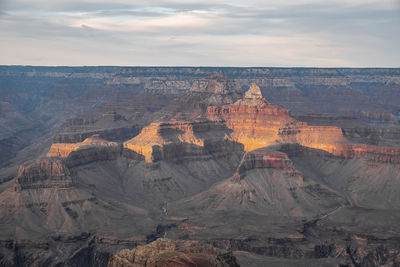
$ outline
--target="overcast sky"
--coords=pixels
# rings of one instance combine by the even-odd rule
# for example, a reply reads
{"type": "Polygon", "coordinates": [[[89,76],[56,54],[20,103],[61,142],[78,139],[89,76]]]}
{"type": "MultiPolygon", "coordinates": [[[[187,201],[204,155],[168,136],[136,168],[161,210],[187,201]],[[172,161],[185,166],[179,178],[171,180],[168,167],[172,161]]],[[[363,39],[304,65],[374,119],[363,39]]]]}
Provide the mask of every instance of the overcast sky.
{"type": "Polygon", "coordinates": [[[355,67],[400,67],[400,0],[264,0],[230,1],[208,0],[199,1],[187,0],[169,0],[163,1],[137,0],[0,0],[0,64],[37,65],[105,65],[154,66],[158,65],[183,66],[296,66],[334,67],[338,66],[355,67]]]}

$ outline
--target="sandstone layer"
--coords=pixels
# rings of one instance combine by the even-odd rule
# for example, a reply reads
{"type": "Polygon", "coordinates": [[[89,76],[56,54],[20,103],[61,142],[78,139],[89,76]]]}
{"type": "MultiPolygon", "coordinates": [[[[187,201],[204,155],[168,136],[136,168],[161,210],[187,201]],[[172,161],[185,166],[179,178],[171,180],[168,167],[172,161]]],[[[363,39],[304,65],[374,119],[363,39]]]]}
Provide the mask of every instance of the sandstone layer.
{"type": "Polygon", "coordinates": [[[82,148],[94,146],[103,147],[109,147],[118,148],[118,144],[114,142],[110,142],[103,139],[98,135],[92,135],[84,140],[84,141],[77,143],[55,143],[51,145],[50,149],[47,154],[47,157],[57,157],[66,158],[72,152],[82,148]]]}
{"type": "Polygon", "coordinates": [[[124,147],[134,151],[144,156],[147,162],[152,162],[165,159],[172,159],[182,157],[190,157],[203,156],[212,153],[222,153],[239,151],[241,146],[233,142],[225,125],[219,122],[213,122],[206,120],[198,120],[196,121],[173,121],[153,123],[143,129],[139,135],[124,143],[124,147]]]}

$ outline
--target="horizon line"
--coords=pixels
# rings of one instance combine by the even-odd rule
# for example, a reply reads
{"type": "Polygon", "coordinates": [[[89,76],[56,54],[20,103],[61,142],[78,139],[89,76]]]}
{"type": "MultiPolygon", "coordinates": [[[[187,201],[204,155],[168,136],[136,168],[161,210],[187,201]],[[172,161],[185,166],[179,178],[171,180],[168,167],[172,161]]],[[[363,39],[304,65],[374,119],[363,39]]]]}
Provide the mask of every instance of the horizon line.
{"type": "Polygon", "coordinates": [[[43,67],[54,68],[61,67],[78,68],[82,68],[89,67],[87,68],[99,67],[134,68],[250,68],[254,69],[271,68],[277,68],[275,69],[283,68],[288,69],[292,68],[301,69],[313,69],[311,68],[320,69],[400,69],[400,66],[396,67],[378,66],[358,67],[340,66],[331,67],[315,66],[220,66],[202,65],[196,66],[198,65],[34,65],[26,64],[28,65],[20,64],[0,64],[0,67],[43,67]]]}

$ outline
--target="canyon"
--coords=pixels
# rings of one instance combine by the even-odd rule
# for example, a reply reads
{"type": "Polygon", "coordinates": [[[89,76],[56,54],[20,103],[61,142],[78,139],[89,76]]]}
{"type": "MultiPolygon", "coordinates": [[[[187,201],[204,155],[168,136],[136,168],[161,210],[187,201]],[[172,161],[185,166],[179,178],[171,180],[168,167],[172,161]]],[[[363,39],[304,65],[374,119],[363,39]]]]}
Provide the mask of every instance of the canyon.
{"type": "Polygon", "coordinates": [[[400,260],[400,142],[400,69],[231,68],[117,67],[36,67],[0,66],[0,121],[3,129],[0,134],[0,266],[212,266],[395,266],[400,260]]]}

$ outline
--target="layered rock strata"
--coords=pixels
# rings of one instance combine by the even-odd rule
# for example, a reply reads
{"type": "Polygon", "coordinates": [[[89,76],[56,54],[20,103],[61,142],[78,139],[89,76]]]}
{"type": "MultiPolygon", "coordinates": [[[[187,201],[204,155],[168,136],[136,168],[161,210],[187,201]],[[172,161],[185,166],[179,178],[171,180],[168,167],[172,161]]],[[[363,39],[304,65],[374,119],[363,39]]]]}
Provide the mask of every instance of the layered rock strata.
{"type": "Polygon", "coordinates": [[[194,81],[190,89],[190,93],[199,94],[210,94],[206,102],[207,105],[213,105],[225,103],[229,104],[234,102],[234,101],[242,96],[242,90],[236,81],[232,79],[230,79],[226,76],[220,73],[209,78],[202,78],[194,81]]]}
{"type": "Polygon", "coordinates": [[[113,149],[118,151],[119,147],[118,143],[112,142],[107,141],[103,139],[98,135],[92,135],[84,140],[84,141],[77,143],[56,143],[52,144],[47,154],[47,157],[59,157],[64,158],[68,157],[71,153],[72,152],[82,148],[94,147],[95,146],[100,147],[104,147],[115,148],[113,149]]]}
{"type": "Polygon", "coordinates": [[[210,153],[224,153],[237,151],[241,151],[241,145],[237,144],[230,138],[228,129],[222,123],[216,122],[212,122],[205,120],[199,120],[195,121],[174,121],[153,123],[143,129],[139,135],[124,143],[124,147],[145,156],[146,162],[153,162],[155,161],[186,157],[204,156],[210,153]]]}
{"type": "Polygon", "coordinates": [[[271,151],[266,148],[256,150],[252,151],[246,154],[241,163],[238,169],[240,174],[252,169],[259,168],[287,169],[294,169],[294,167],[290,160],[286,154],[278,151],[271,151]]]}
{"type": "Polygon", "coordinates": [[[243,156],[243,160],[239,165],[236,173],[231,177],[213,186],[208,190],[196,195],[181,203],[177,207],[177,209],[186,209],[196,211],[194,216],[198,216],[198,212],[203,216],[210,216],[219,212],[247,211],[252,211],[259,215],[265,215],[303,217],[307,217],[313,214],[317,210],[320,212],[327,212],[340,206],[345,203],[341,196],[327,188],[317,184],[305,181],[302,173],[298,171],[286,153],[278,151],[272,148],[263,148],[248,152],[243,156]],[[314,200],[318,198],[318,203],[314,200]]]}
{"type": "Polygon", "coordinates": [[[100,136],[105,139],[110,140],[125,140],[135,135],[140,132],[140,127],[136,125],[132,125],[134,126],[129,126],[117,127],[109,129],[103,129],[87,130],[82,127],[71,127],[64,132],[58,133],[52,138],[55,143],[77,143],[83,141],[91,136],[96,135],[100,136]],[[69,133],[68,130],[75,130],[69,133]]]}
{"type": "Polygon", "coordinates": [[[57,159],[43,159],[20,167],[18,173],[16,180],[15,179],[14,191],[20,191],[25,189],[38,188],[67,188],[73,186],[73,181],[68,168],[66,166],[61,160],[57,159]]]}
{"type": "Polygon", "coordinates": [[[393,163],[398,162],[398,158],[400,154],[400,149],[396,148],[371,146],[360,144],[351,144],[343,135],[341,128],[334,126],[311,126],[304,122],[297,121],[290,116],[289,111],[278,106],[268,103],[262,96],[260,89],[256,84],[252,84],[243,99],[236,101],[233,105],[211,106],[207,108],[206,117],[213,121],[220,121],[226,123],[227,127],[232,129],[231,136],[233,140],[244,145],[245,151],[250,151],[267,146],[284,143],[295,144],[299,144],[304,146],[323,150],[338,156],[349,157],[363,156],[367,155],[370,159],[393,163]]]}
{"type": "Polygon", "coordinates": [[[147,266],[145,267],[156,266],[164,267],[171,266],[182,266],[180,267],[190,266],[207,267],[205,266],[226,267],[230,266],[234,267],[239,266],[236,261],[235,257],[230,253],[224,253],[220,250],[210,245],[203,244],[198,241],[159,239],[157,240],[147,245],[139,246],[132,250],[126,249],[119,252],[114,255],[108,264],[108,267],[137,266],[147,266]]]}

